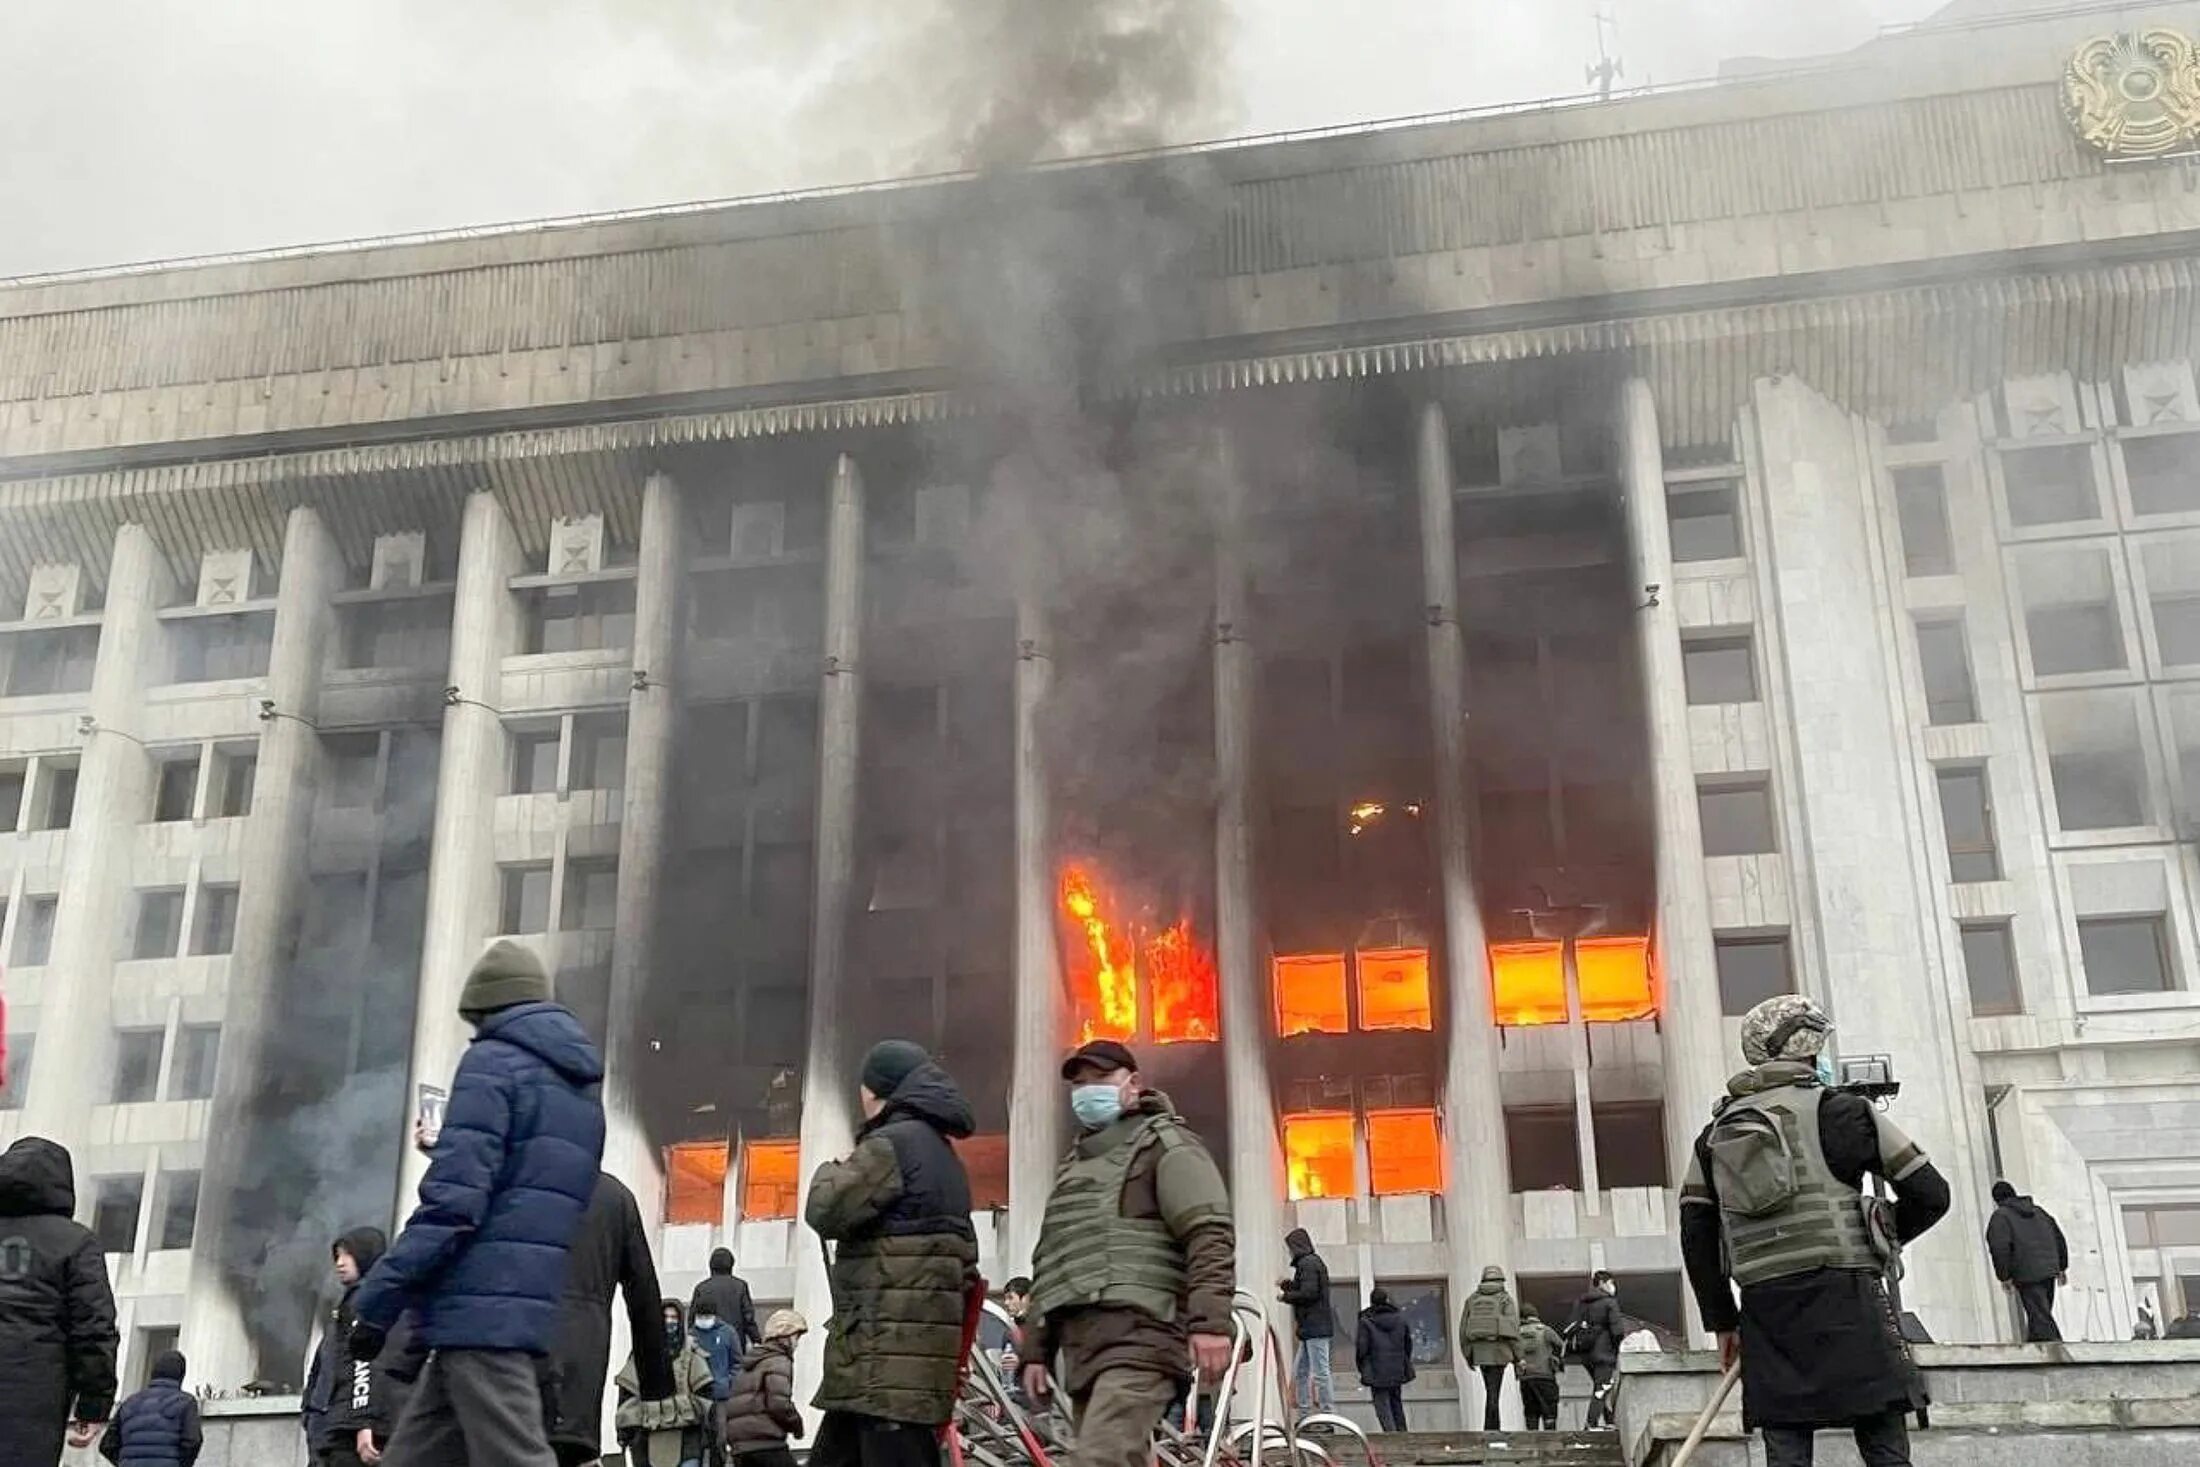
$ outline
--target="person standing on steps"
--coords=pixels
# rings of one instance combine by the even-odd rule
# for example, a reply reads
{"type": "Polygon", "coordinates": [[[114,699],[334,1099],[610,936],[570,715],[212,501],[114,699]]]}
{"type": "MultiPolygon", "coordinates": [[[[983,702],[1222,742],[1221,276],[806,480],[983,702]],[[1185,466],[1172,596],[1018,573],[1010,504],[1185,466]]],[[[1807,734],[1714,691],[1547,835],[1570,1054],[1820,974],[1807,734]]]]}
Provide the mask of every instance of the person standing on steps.
{"type": "Polygon", "coordinates": [[[714,1318],[733,1331],[736,1357],[741,1356],[761,1339],[750,1288],[746,1281],[734,1273],[736,1259],[731,1249],[715,1248],[709,1258],[709,1276],[696,1286],[690,1299],[689,1314],[694,1327],[708,1329],[705,1321],[714,1318]]]}
{"type": "Polygon", "coordinates": [[[1294,1361],[1294,1392],[1301,1411],[1333,1412],[1334,1398],[1331,1349],[1336,1326],[1329,1296],[1329,1272],[1305,1228],[1294,1228],[1285,1238],[1293,1273],[1279,1283],[1279,1298],[1292,1306],[1297,1343],[1294,1361]]]}
{"type": "Polygon", "coordinates": [[[1614,1427],[1614,1399],[1617,1387],[1620,1346],[1626,1332],[1624,1318],[1616,1301],[1617,1283],[1612,1273],[1601,1269],[1592,1276],[1591,1287],[1576,1303],[1575,1312],[1564,1333],[1567,1356],[1580,1360],[1589,1376],[1592,1387],[1583,1428],[1593,1430],[1614,1427]]]}
{"type": "Polygon", "coordinates": [[[747,1350],[721,1415],[720,1428],[723,1453],[737,1467],[796,1467],[788,1441],[803,1435],[804,1423],[794,1395],[793,1354],[808,1325],[802,1314],[788,1308],[775,1311],[765,1323],[763,1341],[747,1350]]]}
{"type": "Polygon", "coordinates": [[[1459,1327],[1460,1351],[1480,1376],[1483,1388],[1483,1431],[1492,1433],[1501,1429],[1500,1412],[1505,1371],[1517,1363],[1520,1328],[1519,1310],[1505,1283],[1504,1269],[1494,1264],[1484,1268],[1479,1285],[1463,1306],[1459,1327]]]}
{"type": "Polygon", "coordinates": [[[610,1366],[613,1293],[622,1295],[629,1330],[637,1388],[645,1399],[658,1402],[677,1395],[672,1369],[673,1352],[661,1329],[660,1287],[638,1203],[623,1181],[600,1170],[579,1230],[568,1252],[551,1368],[549,1441],[562,1467],[576,1467],[597,1461],[601,1451],[603,1403],[610,1366]]]}
{"type": "Polygon", "coordinates": [[[1680,1196],[1681,1245],[1686,1272],[1706,1327],[1718,1334],[1722,1364],[1740,1366],[1744,1427],[1762,1429],[1766,1467],[1810,1467],[1818,1429],[1848,1428],[1867,1467],[1909,1467],[1906,1415],[1928,1404],[1922,1378],[1903,1338],[1883,1282],[1900,1246],[1925,1232],[1949,1210],[1949,1188],[1919,1148],[1867,1099],[1829,1086],[1831,1021],[1812,999],[1790,993],[1757,1004],[1741,1021],[1741,1046],[1748,1068],[1734,1076],[1696,1143],[1680,1196]],[[1891,1209],[1864,1191],[1867,1174],[1883,1179],[1894,1193],[1891,1209]]]}
{"type": "Polygon", "coordinates": [[[1379,1425],[1385,1432],[1404,1432],[1407,1428],[1402,1401],[1402,1387],[1415,1378],[1411,1326],[1383,1287],[1372,1289],[1369,1304],[1359,1315],[1355,1341],[1355,1366],[1363,1385],[1369,1389],[1379,1425]]]}
{"type": "Polygon", "coordinates": [[[2005,1180],[1997,1180],[1990,1191],[1995,1208],[1985,1232],[1991,1261],[1997,1279],[2017,1297],[2024,1312],[2025,1342],[2054,1342],[2063,1339],[2052,1311],[2057,1283],[2067,1283],[2068,1245],[2055,1217],[2005,1180]]]}
{"type": "Polygon", "coordinates": [[[98,1438],[115,1400],[118,1339],[115,1304],[100,1245],[93,1232],[74,1221],[76,1199],[71,1154],[59,1144],[41,1137],[23,1137],[0,1155],[0,1462],[9,1467],[54,1467],[65,1446],[86,1447],[98,1438]]]}
{"type": "Polygon", "coordinates": [[[1560,1398],[1559,1370],[1564,1357],[1564,1342],[1561,1336],[1542,1320],[1535,1304],[1523,1302],[1520,1307],[1520,1335],[1516,1360],[1516,1373],[1527,1430],[1557,1430],[1560,1398]]]}

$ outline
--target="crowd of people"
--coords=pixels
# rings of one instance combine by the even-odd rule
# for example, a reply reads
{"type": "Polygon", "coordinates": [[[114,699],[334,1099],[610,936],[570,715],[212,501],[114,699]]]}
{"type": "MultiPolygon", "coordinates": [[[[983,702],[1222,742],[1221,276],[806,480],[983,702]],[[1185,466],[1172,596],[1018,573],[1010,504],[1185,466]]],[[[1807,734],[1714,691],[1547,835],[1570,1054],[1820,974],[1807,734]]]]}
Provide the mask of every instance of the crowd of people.
{"type": "MultiPolygon", "coordinates": [[[[570,1467],[599,1460],[606,1378],[616,1386],[615,1436],[634,1467],[788,1467],[804,1427],[793,1358],[809,1322],[789,1308],[764,1319],[724,1248],[687,1302],[662,1296],[635,1196],[604,1170],[600,1056],[527,947],[498,941],[473,966],[458,1005],[475,1033],[457,1069],[413,1213],[394,1239],[363,1225],[331,1241],[332,1293],[302,1396],[302,1426],[315,1467],[570,1467]],[[611,1376],[613,1295],[622,1296],[633,1348],[611,1376]]],[[[1907,1418],[1927,1405],[1922,1379],[1884,1282],[1899,1251],[1948,1211],[1947,1183],[1881,1108],[1831,1083],[1826,1015],[1807,997],[1779,996],[1742,1021],[1743,1069],[1696,1142],[1681,1193],[1681,1253],[1700,1316],[1741,1378],[1744,1421],[1763,1432],[1768,1467],[1804,1467],[1817,1429],[1850,1430],[1874,1467],[1907,1463],[1907,1418]]],[[[1003,1290],[1012,1326],[981,1339],[1009,1369],[1014,1399],[1038,1410],[1066,1397],[1077,1424],[1066,1467],[1146,1467],[1162,1419],[1204,1427],[1232,1353],[1237,1244],[1226,1183],[1205,1145],[1119,1042],[1096,1041],[1071,1052],[1060,1069],[1076,1132],[1054,1175],[1029,1275],[1003,1290]]],[[[918,1044],[887,1039],[865,1054],[855,1086],[863,1118],[849,1153],[814,1170],[802,1219],[827,1251],[830,1302],[808,1459],[817,1467],[934,1467],[981,1314],[970,1183],[955,1144],[976,1129],[971,1109],[948,1072],[918,1044]]],[[[192,1467],[204,1434],[181,1354],[152,1360],[147,1385],[116,1407],[117,1315],[99,1243],[76,1215],[72,1159],[58,1143],[32,1136],[0,1154],[0,1462],[38,1467],[93,1442],[117,1467],[192,1467]]],[[[1588,1428],[1610,1425],[1621,1354],[1646,1338],[1620,1308],[1614,1276],[1599,1271],[1562,1328],[1543,1319],[1493,1264],[1462,1304],[1454,1343],[1481,1386],[1484,1430],[1496,1430],[1508,1371],[1529,1430],[1557,1427],[1562,1368],[1577,1363],[1589,1378],[1588,1428]]],[[[2068,1269],[2068,1245],[2051,1214],[2001,1182],[1986,1240],[1994,1271],[2022,1306],[2028,1339],[2055,1340],[2054,1289],[2068,1269]]],[[[1313,1415],[1333,1412],[1336,1329],[1328,1267],[1307,1231],[1293,1229],[1276,1297],[1292,1312],[1294,1400],[1313,1415]]],[[[1352,1358],[1383,1430],[1406,1430],[1404,1387],[1454,1342],[1418,1338],[1405,1312],[1378,1286],[1357,1316],[1352,1358]]],[[[2200,1337],[2190,1313],[2165,1333],[2200,1337]]]]}

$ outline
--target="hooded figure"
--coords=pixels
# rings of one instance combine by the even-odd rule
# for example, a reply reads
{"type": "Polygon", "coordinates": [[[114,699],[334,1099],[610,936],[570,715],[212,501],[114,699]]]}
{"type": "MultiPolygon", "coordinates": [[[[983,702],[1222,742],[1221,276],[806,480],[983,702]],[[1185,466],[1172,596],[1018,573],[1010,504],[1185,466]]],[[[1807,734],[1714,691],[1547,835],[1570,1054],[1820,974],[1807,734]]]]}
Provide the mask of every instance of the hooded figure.
{"type": "Polygon", "coordinates": [[[751,1459],[744,1467],[788,1467],[793,1461],[786,1442],[803,1434],[804,1422],[795,1401],[793,1355],[798,1340],[809,1328],[803,1316],[789,1308],[774,1312],[764,1326],[764,1339],[746,1352],[723,1409],[721,1427],[724,1452],[730,1457],[751,1459]]]}
{"type": "Polygon", "coordinates": [[[91,1231],[76,1223],[72,1162],[67,1150],[50,1140],[26,1136],[0,1155],[0,1404],[0,1462],[12,1467],[47,1467],[58,1462],[69,1422],[104,1423],[114,1403],[118,1340],[114,1301],[99,1244],[91,1231]]]}
{"type": "Polygon", "coordinates": [[[188,1366],[180,1351],[167,1350],[153,1359],[148,1385],[128,1398],[115,1414],[99,1444],[100,1454],[118,1467],[193,1467],[202,1450],[202,1431],[198,1401],[181,1387],[188,1366]]]}
{"type": "Polygon", "coordinates": [[[709,1364],[688,1330],[684,1306],[675,1299],[663,1299],[656,1332],[671,1361],[672,1393],[652,1398],[641,1395],[635,1357],[631,1356],[616,1380],[619,1402],[615,1421],[620,1442],[627,1449],[632,1467],[681,1467],[704,1460],[714,1400],[714,1384],[709,1364]]]}
{"type": "Polygon", "coordinates": [[[1518,1307],[1506,1286],[1504,1270],[1492,1264],[1484,1268],[1478,1286],[1463,1305],[1459,1326],[1460,1351],[1480,1374],[1484,1389],[1484,1431],[1499,1430],[1502,1386],[1506,1369],[1517,1361],[1520,1330],[1518,1307]]]}
{"type": "Polygon", "coordinates": [[[704,1316],[713,1317],[732,1329],[738,1354],[761,1339],[749,1285],[733,1273],[736,1259],[731,1249],[715,1248],[709,1258],[709,1274],[693,1291],[689,1308],[691,1323],[700,1327],[704,1316]]]}
{"type": "Polygon", "coordinates": [[[606,1171],[598,1177],[580,1229],[568,1251],[552,1370],[550,1442],[562,1463],[595,1462],[601,1450],[604,1387],[610,1368],[613,1291],[623,1296],[641,1393],[648,1400],[673,1396],[672,1357],[660,1328],[660,1288],[639,1206],[629,1188],[606,1171]]]}
{"type": "Polygon", "coordinates": [[[1991,1193],[1995,1206],[1985,1234],[1996,1278],[2016,1294],[2024,1310],[2026,1342],[2050,1342],[2062,1339],[2052,1311],[2056,1286],[2068,1268],[2068,1244],[2056,1218],[2006,1181],[1996,1181],[1991,1193]]]}
{"type": "Polygon", "coordinates": [[[1296,1399],[1304,1408],[1322,1412],[1335,1410],[1331,1342],[1335,1332],[1335,1319],[1329,1300],[1329,1272],[1305,1228],[1294,1228],[1285,1235],[1293,1273],[1279,1283],[1279,1298],[1292,1306],[1296,1338],[1293,1373],[1296,1399]]]}
{"type": "Polygon", "coordinates": [[[974,1116],[953,1080],[919,1045],[891,1039],[874,1046],[863,1065],[860,1088],[867,1116],[846,1159],[823,1163],[813,1176],[805,1210],[806,1224],[834,1251],[829,1274],[832,1307],[815,1406],[825,1412],[811,1458],[821,1467],[882,1455],[872,1449],[892,1422],[922,1429],[905,1434],[907,1452],[937,1451],[932,1432],[949,1419],[956,1394],[968,1295],[978,1282],[967,1173],[951,1142],[973,1133],[974,1116]]]}
{"type": "MultiPolygon", "coordinates": [[[[339,1296],[327,1310],[320,1339],[315,1346],[301,1398],[301,1422],[310,1455],[317,1460],[323,1453],[351,1446],[357,1429],[345,1430],[354,1372],[347,1345],[353,1321],[353,1303],[359,1283],[386,1250],[386,1236],[377,1228],[361,1227],[341,1235],[331,1243],[330,1254],[340,1282],[339,1296]]],[[[359,1362],[371,1374],[372,1362],[359,1362]]]]}
{"type": "Polygon", "coordinates": [[[1401,1388],[1416,1377],[1411,1326],[1383,1287],[1372,1290],[1368,1307],[1359,1314],[1355,1344],[1355,1368],[1363,1384],[1369,1388],[1378,1422],[1385,1431],[1406,1431],[1402,1402],[1401,1388]]]}

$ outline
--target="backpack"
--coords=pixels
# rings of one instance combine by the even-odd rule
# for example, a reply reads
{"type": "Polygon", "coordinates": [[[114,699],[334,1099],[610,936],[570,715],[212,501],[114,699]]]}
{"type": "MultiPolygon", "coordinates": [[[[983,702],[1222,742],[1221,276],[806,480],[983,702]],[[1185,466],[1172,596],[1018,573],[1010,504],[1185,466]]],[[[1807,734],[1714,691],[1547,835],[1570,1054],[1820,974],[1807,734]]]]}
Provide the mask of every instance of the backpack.
{"type": "Polygon", "coordinates": [[[1501,1338],[1501,1329],[1505,1296],[1501,1294],[1486,1294],[1478,1292],[1471,1296],[1467,1305],[1462,1334],[1468,1341],[1495,1341],[1501,1338]]]}
{"type": "Polygon", "coordinates": [[[1561,1347],[1564,1359],[1584,1359],[1591,1353],[1595,1332],[1587,1320],[1577,1313],[1560,1333],[1561,1347]]]}
{"type": "Polygon", "coordinates": [[[1786,1209],[1799,1194],[1801,1170],[1779,1118],[1750,1106],[1728,1106],[1712,1121],[1706,1144],[1712,1175],[1710,1180],[1721,1211],[1751,1219],[1775,1215],[1786,1209]]]}

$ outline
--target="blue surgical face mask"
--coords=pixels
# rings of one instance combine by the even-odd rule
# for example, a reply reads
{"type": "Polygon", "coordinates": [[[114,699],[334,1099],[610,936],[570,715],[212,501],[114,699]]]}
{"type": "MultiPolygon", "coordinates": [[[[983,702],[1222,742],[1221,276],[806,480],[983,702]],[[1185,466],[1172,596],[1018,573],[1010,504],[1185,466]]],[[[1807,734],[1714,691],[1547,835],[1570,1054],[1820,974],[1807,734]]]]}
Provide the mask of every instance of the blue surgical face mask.
{"type": "Polygon", "coordinates": [[[1822,1050],[1815,1058],[1814,1066],[1816,1077],[1821,1084],[1827,1087],[1835,1086],[1838,1078],[1833,1057],[1829,1052],[1822,1050]]]}
{"type": "Polygon", "coordinates": [[[1070,1094],[1071,1109],[1077,1121],[1088,1130],[1098,1130],[1111,1124],[1122,1115],[1123,1103],[1119,1089],[1113,1084],[1097,1083],[1072,1086],[1070,1094]]]}

